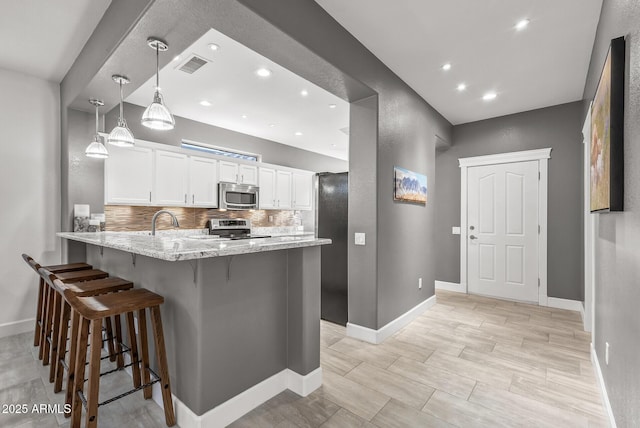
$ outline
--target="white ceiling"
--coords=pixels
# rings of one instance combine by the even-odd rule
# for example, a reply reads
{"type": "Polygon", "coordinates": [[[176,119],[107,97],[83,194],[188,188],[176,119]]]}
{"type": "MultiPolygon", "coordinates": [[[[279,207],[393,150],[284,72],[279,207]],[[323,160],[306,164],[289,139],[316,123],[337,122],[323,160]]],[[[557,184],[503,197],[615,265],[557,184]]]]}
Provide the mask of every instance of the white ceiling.
{"type": "Polygon", "coordinates": [[[112,0],[64,0],[60,1],[42,0],[21,0],[17,1],[3,1],[0,16],[0,68],[20,72],[58,83],[63,79],[110,4],[112,0]]]}
{"type": "MultiPolygon", "coordinates": [[[[212,28],[191,46],[179,55],[180,59],[174,61],[163,68],[160,74],[160,84],[166,104],[174,115],[274,141],[307,150],[346,160],[348,156],[348,135],[339,129],[349,127],[349,107],[348,103],[262,56],[212,28]],[[194,54],[211,61],[191,75],[178,69],[194,54]],[[259,78],[255,71],[263,67],[272,71],[271,78],[259,78]],[[208,48],[209,43],[216,43],[220,48],[215,52],[208,48]],[[203,99],[212,103],[207,107],[199,104],[203,99]],[[300,94],[304,89],[309,93],[306,97],[300,94]],[[331,103],[336,108],[328,108],[331,103]],[[296,132],[303,133],[297,137],[296,132]]],[[[155,82],[155,75],[127,97],[125,101],[141,106],[146,106],[152,101],[155,82]]],[[[224,141],[201,141],[213,145],[224,146],[224,141]]],[[[170,46],[168,51],[160,54],[176,56],[170,46]]],[[[150,64],[154,59],[154,53],[150,50],[150,64]]]]}
{"type": "Polygon", "coordinates": [[[601,0],[349,0],[315,0],[333,17],[421,96],[454,125],[579,100],[582,96],[601,7],[601,0]],[[526,30],[516,31],[514,25],[525,17],[531,21],[526,30]],[[489,102],[482,100],[482,95],[495,90],[498,98],[489,102]],[[455,89],[463,81],[468,87],[461,93],[455,89]],[[440,67],[449,61],[453,68],[445,72],[440,67]]]}

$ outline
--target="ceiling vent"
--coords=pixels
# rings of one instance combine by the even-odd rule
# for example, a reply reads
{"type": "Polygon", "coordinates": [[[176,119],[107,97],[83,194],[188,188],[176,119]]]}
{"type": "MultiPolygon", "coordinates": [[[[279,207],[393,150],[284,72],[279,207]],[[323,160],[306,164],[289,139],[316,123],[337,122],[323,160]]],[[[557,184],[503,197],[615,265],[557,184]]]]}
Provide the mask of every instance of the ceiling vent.
{"type": "Polygon", "coordinates": [[[345,127],[340,129],[338,129],[346,135],[348,136],[349,134],[349,127],[345,127]]]}
{"type": "Polygon", "coordinates": [[[192,74],[198,70],[207,63],[210,62],[209,61],[201,57],[194,54],[182,65],[179,68],[179,70],[189,74],[192,74]]]}

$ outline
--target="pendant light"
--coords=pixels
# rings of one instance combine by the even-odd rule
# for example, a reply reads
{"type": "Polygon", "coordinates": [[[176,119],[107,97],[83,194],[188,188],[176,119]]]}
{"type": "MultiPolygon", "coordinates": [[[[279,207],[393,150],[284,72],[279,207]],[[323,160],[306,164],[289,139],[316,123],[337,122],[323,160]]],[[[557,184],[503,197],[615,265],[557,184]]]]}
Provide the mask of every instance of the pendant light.
{"type": "Polygon", "coordinates": [[[133,147],[135,144],[133,135],[126,123],[123,112],[123,85],[127,84],[131,81],[127,77],[120,75],[113,75],[112,78],[115,82],[119,84],[120,90],[120,102],[119,106],[120,110],[117,126],[112,130],[107,139],[107,142],[112,145],[122,147],[133,147]]]}
{"type": "Polygon", "coordinates": [[[95,106],[96,130],[93,142],[91,142],[85,151],[85,155],[88,157],[103,159],[107,159],[109,155],[105,146],[102,144],[100,135],[99,134],[99,107],[104,105],[103,101],[95,99],[90,99],[89,102],[95,106]]]}
{"type": "Polygon", "coordinates": [[[165,42],[155,38],[149,38],[146,43],[156,51],[156,88],[153,101],[146,109],[141,120],[142,125],[155,130],[169,130],[173,129],[175,125],[175,121],[173,116],[164,103],[159,84],[159,52],[168,50],[168,46],[165,42]]]}

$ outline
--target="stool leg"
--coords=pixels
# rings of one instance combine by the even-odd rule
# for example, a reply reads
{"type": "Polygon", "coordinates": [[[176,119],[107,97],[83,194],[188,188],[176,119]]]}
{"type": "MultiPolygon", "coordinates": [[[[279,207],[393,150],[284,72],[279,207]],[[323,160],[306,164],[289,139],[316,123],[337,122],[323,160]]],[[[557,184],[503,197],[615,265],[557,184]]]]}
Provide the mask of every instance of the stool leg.
{"type": "Polygon", "coordinates": [[[124,360],[122,352],[122,343],[123,339],[122,334],[121,320],[121,316],[118,314],[114,315],[114,319],[116,340],[115,347],[117,355],[116,358],[118,368],[124,368],[124,360]]]}
{"type": "Polygon", "coordinates": [[[46,318],[44,332],[44,340],[43,345],[44,349],[43,356],[43,365],[45,366],[49,364],[50,351],[51,347],[50,341],[53,321],[54,308],[55,300],[55,294],[57,294],[53,288],[49,287],[48,295],[49,295],[46,314],[46,318]]]}
{"type": "Polygon", "coordinates": [[[34,346],[38,346],[40,343],[41,328],[42,318],[42,313],[44,293],[44,281],[41,277],[39,281],[39,286],[36,317],[34,336],[34,346]]]}
{"type": "Polygon", "coordinates": [[[137,346],[137,339],[135,331],[134,322],[133,312],[128,312],[126,315],[130,346],[131,351],[130,353],[132,366],[133,382],[134,387],[136,388],[140,387],[141,383],[140,373],[139,358],[137,346]]]}
{"type": "MultiPolygon", "coordinates": [[[[78,346],[78,340],[81,318],[76,311],[72,311],[71,324],[71,332],[67,379],[67,385],[65,402],[67,408],[71,408],[73,403],[73,398],[75,394],[75,376],[77,356],[78,346]]],[[[71,411],[65,413],[65,417],[71,417],[71,411]]],[[[84,367],[84,360],[83,362],[83,369],[84,367]]],[[[86,348],[84,352],[86,353],[86,348]]]]}
{"type": "Polygon", "coordinates": [[[100,365],[102,342],[102,320],[98,319],[91,322],[91,337],[89,370],[88,381],[87,406],[85,428],[97,428],[98,412],[99,386],[100,378],[100,365]]]}
{"type": "Polygon", "coordinates": [[[114,346],[113,339],[114,339],[112,325],[111,321],[111,317],[105,317],[105,324],[107,340],[107,344],[109,355],[109,360],[113,363],[116,359],[114,346]]]}
{"type": "Polygon", "coordinates": [[[79,316],[80,330],[77,342],[77,348],[75,364],[75,370],[72,395],[72,410],[70,428],[80,428],[81,422],[83,404],[78,393],[84,391],[85,369],[88,339],[88,334],[90,321],[79,316]]]}
{"type": "Polygon", "coordinates": [[[61,306],[62,296],[58,292],[54,291],[54,301],[52,318],[51,343],[51,351],[49,377],[49,382],[53,383],[55,379],[55,375],[58,359],[58,351],[59,343],[58,343],[61,319],[61,306]]]}
{"type": "Polygon", "coordinates": [[[64,375],[64,367],[63,362],[66,357],[66,352],[70,315],[70,306],[63,298],[59,337],[58,342],[58,350],[57,354],[58,356],[56,361],[54,361],[56,368],[54,390],[55,394],[62,390],[62,383],[64,375]]]}
{"type": "MultiPolygon", "coordinates": [[[[144,309],[140,309],[138,312],[138,324],[141,349],[142,369],[142,383],[147,385],[150,381],[149,362],[148,341],[147,337],[146,314],[144,309]]],[[[145,400],[151,398],[152,394],[151,385],[143,389],[144,396],[145,400]]]]}
{"type": "Polygon", "coordinates": [[[45,283],[43,291],[44,295],[44,300],[41,314],[40,337],[39,359],[43,361],[44,355],[44,351],[46,342],[46,338],[47,318],[48,308],[50,304],[50,287],[45,283]]]}
{"type": "Polygon", "coordinates": [[[154,339],[159,370],[159,375],[161,378],[161,387],[166,423],[169,427],[174,426],[176,422],[175,417],[171,393],[169,373],[167,363],[161,316],[159,305],[151,308],[152,323],[154,334],[154,339]]]}

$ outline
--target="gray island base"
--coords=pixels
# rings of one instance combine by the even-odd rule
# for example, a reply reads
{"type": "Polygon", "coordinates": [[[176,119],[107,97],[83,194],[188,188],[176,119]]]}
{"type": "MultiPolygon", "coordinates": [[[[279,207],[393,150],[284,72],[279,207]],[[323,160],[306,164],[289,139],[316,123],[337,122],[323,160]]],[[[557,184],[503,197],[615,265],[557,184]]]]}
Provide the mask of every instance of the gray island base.
{"type": "Polygon", "coordinates": [[[137,235],[129,248],[123,245],[127,234],[105,233],[59,233],[59,237],[87,243],[87,262],[111,274],[133,281],[136,287],[144,287],[165,296],[165,303],[161,308],[173,391],[179,426],[224,426],[283,390],[289,389],[301,395],[307,395],[321,385],[320,348],[320,245],[329,244],[331,240],[308,237],[291,240],[277,239],[234,241],[233,250],[224,249],[228,255],[209,255],[219,250],[220,243],[196,243],[209,246],[206,256],[181,258],[180,251],[189,252],[193,244],[184,238],[137,235]],[[149,248],[170,248],[175,261],[168,261],[167,253],[155,258],[149,248]]]}

